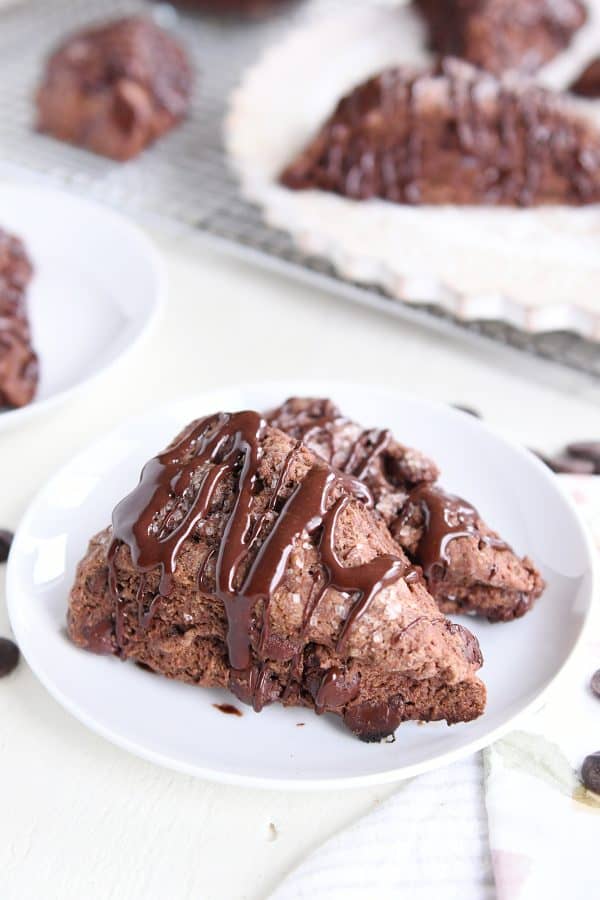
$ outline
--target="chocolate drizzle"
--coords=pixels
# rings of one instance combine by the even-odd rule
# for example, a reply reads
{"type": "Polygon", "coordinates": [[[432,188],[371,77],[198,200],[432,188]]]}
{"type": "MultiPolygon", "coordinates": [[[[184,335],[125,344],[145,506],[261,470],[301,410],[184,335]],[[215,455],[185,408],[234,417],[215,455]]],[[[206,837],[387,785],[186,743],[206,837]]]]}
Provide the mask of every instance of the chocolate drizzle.
{"type": "Polygon", "coordinates": [[[536,86],[505,81],[459,60],[444,57],[435,67],[418,71],[403,67],[388,69],[360,85],[343,98],[317,135],[281,174],[280,181],[293,190],[321,189],[364,201],[375,197],[407,204],[438,204],[531,206],[560,203],[578,205],[598,202],[600,195],[600,143],[597,130],[552,93],[536,86]]]}
{"type": "Polygon", "coordinates": [[[492,535],[483,534],[480,529],[480,517],[476,509],[462,498],[447,493],[437,486],[429,485],[420,485],[411,491],[401,519],[407,521],[416,505],[421,508],[424,518],[423,532],[415,554],[416,561],[422,568],[426,578],[432,581],[439,581],[444,579],[449,561],[448,548],[451,541],[463,537],[478,539],[480,546],[486,545],[499,549],[511,549],[504,541],[492,535]]]}
{"type": "MultiPolygon", "coordinates": [[[[137,592],[139,624],[147,629],[158,600],[171,594],[179,549],[217,505],[225,515],[225,527],[217,548],[209,551],[198,575],[198,589],[209,593],[208,568],[214,563],[214,587],[211,592],[224,604],[228,623],[227,644],[230,663],[241,691],[250,696],[257,710],[269,699],[270,672],[264,660],[272,641],[268,633],[269,603],[282,582],[295,544],[300,536],[308,533],[319,552],[323,572],[305,613],[304,631],[329,586],[351,597],[353,601],[338,638],[337,651],[342,652],[350,630],[368,608],[377,594],[404,575],[406,566],[398,557],[385,555],[352,567],[343,565],[336,551],[336,535],[340,520],[352,500],[366,499],[364,486],[346,474],[340,474],[324,463],[314,464],[285,500],[280,499],[301,445],[296,443],[283,463],[274,492],[265,510],[257,515],[256,497],[263,439],[267,425],[258,413],[248,411],[232,414],[219,414],[192,424],[177,443],[145,465],[138,486],[113,511],[113,538],[108,554],[109,584],[116,610],[116,640],[123,655],[125,651],[125,625],[115,560],[120,547],[126,545],[141,576],[137,592]],[[159,570],[159,588],[148,604],[146,587],[148,573],[159,570]],[[224,508],[220,487],[234,480],[234,499],[230,509],[224,508]],[[255,614],[259,609],[261,618],[258,641],[255,636],[255,614]],[[252,650],[262,663],[252,667],[252,650]]],[[[372,454],[376,455],[390,438],[382,431],[373,445],[372,454]]]]}
{"type": "MultiPolygon", "coordinates": [[[[341,415],[332,401],[324,399],[314,399],[303,410],[295,407],[296,398],[289,398],[280,408],[267,414],[267,420],[274,426],[296,437],[311,449],[315,446],[315,452],[341,472],[359,481],[367,475],[372,465],[388,448],[393,439],[389,429],[362,429],[349,448],[342,451],[336,449],[335,435],[346,426],[353,426],[352,421],[341,415]]],[[[372,498],[367,486],[363,484],[362,488],[364,501],[372,505],[372,498]]],[[[352,490],[355,494],[358,486],[353,486],[352,490]]]]}

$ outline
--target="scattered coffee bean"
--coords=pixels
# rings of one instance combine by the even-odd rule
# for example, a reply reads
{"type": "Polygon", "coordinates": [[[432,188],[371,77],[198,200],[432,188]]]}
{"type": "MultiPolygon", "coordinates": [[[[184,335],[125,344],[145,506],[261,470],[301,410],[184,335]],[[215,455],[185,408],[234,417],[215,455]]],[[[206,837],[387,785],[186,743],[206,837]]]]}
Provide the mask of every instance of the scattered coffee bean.
{"type": "Polygon", "coordinates": [[[582,782],[587,789],[595,793],[600,794],[600,751],[587,756],[584,761],[581,770],[581,778],[582,782]]]}
{"type": "Polygon", "coordinates": [[[569,444],[566,449],[569,455],[577,458],[587,460],[594,464],[596,474],[600,474],[600,441],[586,441],[584,442],[578,442],[569,444]]]}
{"type": "Polygon", "coordinates": [[[0,529],[0,563],[4,562],[7,560],[14,535],[9,531],[4,529],[0,529]]]}
{"type": "Polygon", "coordinates": [[[20,653],[16,644],[11,640],[4,638],[0,638],[0,677],[3,677],[11,673],[16,667],[19,661],[20,653]]]}
{"type": "Polygon", "coordinates": [[[570,474],[591,475],[595,473],[595,466],[591,461],[577,458],[562,454],[551,457],[545,455],[536,450],[531,451],[554,472],[558,474],[570,474]]]}
{"type": "Polygon", "coordinates": [[[600,669],[593,674],[590,684],[592,692],[600,698],[600,669]]]}
{"type": "Polygon", "coordinates": [[[483,417],[479,411],[472,407],[464,405],[458,404],[453,404],[453,407],[458,410],[463,412],[476,418],[482,419],[483,417]]]}

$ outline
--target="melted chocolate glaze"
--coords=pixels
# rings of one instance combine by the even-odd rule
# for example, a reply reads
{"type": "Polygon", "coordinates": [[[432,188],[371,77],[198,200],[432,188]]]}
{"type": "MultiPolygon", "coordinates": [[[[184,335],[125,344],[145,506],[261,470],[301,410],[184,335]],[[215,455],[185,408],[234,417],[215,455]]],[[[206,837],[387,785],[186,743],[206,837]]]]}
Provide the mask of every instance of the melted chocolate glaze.
{"type": "MultiPolygon", "coordinates": [[[[371,465],[387,448],[393,437],[388,429],[363,429],[347,453],[345,459],[341,459],[335,452],[334,439],[336,432],[347,424],[352,424],[350,420],[340,414],[333,402],[317,400],[316,404],[323,404],[321,414],[317,414],[318,407],[313,404],[301,412],[294,411],[291,405],[292,398],[282,405],[279,411],[280,422],[275,425],[287,432],[285,421],[288,416],[293,422],[293,435],[299,437],[299,442],[307,444],[314,440],[327,442],[326,453],[321,455],[337,469],[352,478],[360,480],[365,477],[371,465]]],[[[371,502],[371,497],[367,487],[363,486],[365,493],[364,501],[371,502]]]]}
{"type": "Polygon", "coordinates": [[[481,533],[479,526],[480,519],[477,510],[465,500],[447,493],[437,486],[431,485],[420,485],[410,492],[403,516],[405,520],[410,516],[412,509],[415,505],[420,507],[424,516],[424,529],[415,554],[416,560],[422,568],[426,578],[433,581],[443,580],[449,562],[448,547],[452,540],[462,537],[476,538],[480,543],[499,549],[510,549],[506,543],[498,538],[481,533]]]}
{"type": "MultiPolygon", "coordinates": [[[[109,584],[116,610],[116,641],[124,654],[124,624],[115,561],[118,548],[125,543],[141,576],[137,597],[140,627],[148,627],[158,598],[171,592],[178,550],[211,509],[218,486],[226,479],[236,479],[235,497],[218,548],[209,553],[199,573],[199,589],[206,590],[208,559],[215,564],[214,594],[224,605],[228,622],[227,645],[232,673],[230,686],[239,697],[259,711],[272,698],[272,676],[264,660],[275,644],[268,631],[268,605],[283,579],[294,544],[301,533],[309,533],[319,550],[324,571],[305,612],[304,631],[327,588],[332,587],[353,597],[353,602],[338,639],[337,651],[342,653],[350,628],[364,614],[378,592],[407,574],[410,582],[419,578],[418,570],[406,568],[401,559],[386,555],[353,567],[345,567],[336,555],[335,538],[338,523],[352,498],[371,499],[362,484],[322,463],[310,469],[285,501],[275,521],[242,578],[242,568],[262,531],[267,515],[278,507],[280,490],[287,480],[292,462],[301,445],[296,444],[284,462],[277,486],[266,513],[252,527],[255,486],[266,422],[254,411],[231,414],[221,413],[192,424],[177,443],[145,465],[138,486],[113,511],[113,540],[108,552],[109,584]],[[259,601],[262,605],[262,624],[258,646],[254,648],[262,664],[252,667],[252,620],[259,601]],[[159,593],[147,602],[145,574],[158,568],[160,574],[159,593]]],[[[358,684],[340,680],[337,672],[326,674],[316,693],[321,709],[350,701],[357,693],[358,684]]],[[[299,651],[276,647],[279,655],[292,659],[290,681],[299,663],[299,651]]],[[[374,453],[379,453],[389,438],[383,431],[374,443],[374,453]]]]}

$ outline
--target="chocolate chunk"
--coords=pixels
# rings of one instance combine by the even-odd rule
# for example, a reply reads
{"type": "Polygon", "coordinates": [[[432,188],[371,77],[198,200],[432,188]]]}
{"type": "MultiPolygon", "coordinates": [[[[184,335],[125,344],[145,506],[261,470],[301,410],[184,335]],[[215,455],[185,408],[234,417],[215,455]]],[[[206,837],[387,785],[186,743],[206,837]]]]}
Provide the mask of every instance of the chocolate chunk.
{"type": "Polygon", "coordinates": [[[600,697],[600,668],[593,675],[590,683],[591,689],[593,693],[600,697]]]}
{"type": "Polygon", "coordinates": [[[85,635],[87,647],[91,652],[102,655],[114,655],[117,651],[114,642],[114,625],[110,616],[102,619],[90,626],[84,627],[83,631],[85,635]]]}
{"type": "Polygon", "coordinates": [[[573,83],[570,88],[570,91],[575,94],[590,99],[600,98],[600,57],[593,60],[573,83]]]}
{"type": "Polygon", "coordinates": [[[225,714],[239,717],[244,714],[238,708],[231,704],[227,703],[223,703],[221,704],[212,704],[214,708],[221,712],[225,714]]]}
{"type": "Polygon", "coordinates": [[[0,563],[5,562],[8,558],[14,535],[10,530],[0,529],[0,563]]]}
{"type": "Polygon", "coordinates": [[[347,708],[344,714],[344,721],[348,728],[356,734],[365,742],[378,742],[392,735],[402,720],[403,716],[402,703],[397,701],[393,698],[390,702],[365,702],[347,708]]]}
{"type": "Polygon", "coordinates": [[[597,474],[600,474],[600,441],[585,441],[572,443],[567,446],[567,453],[571,456],[581,459],[587,460],[593,463],[597,474]]]}
{"type": "Polygon", "coordinates": [[[20,656],[20,652],[16,644],[11,640],[4,638],[0,638],[0,677],[3,677],[11,673],[16,667],[19,661],[20,656]]]}
{"type": "Polygon", "coordinates": [[[585,787],[590,791],[600,794],[600,751],[587,756],[584,761],[581,770],[581,779],[585,787]]]}

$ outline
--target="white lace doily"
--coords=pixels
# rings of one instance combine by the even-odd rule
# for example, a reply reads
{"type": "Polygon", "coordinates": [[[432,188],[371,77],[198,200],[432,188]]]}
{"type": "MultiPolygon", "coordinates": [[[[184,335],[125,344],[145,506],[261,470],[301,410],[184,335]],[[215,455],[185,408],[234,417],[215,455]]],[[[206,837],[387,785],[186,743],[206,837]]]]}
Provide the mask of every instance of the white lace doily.
{"type": "MultiPolygon", "coordinates": [[[[261,205],[267,222],[290,232],[302,251],[327,257],[343,276],[355,281],[380,284],[393,296],[412,303],[436,303],[463,319],[498,318],[532,332],[571,329],[591,338],[600,339],[600,205],[583,208],[549,207],[528,210],[480,207],[409,207],[376,200],[360,202],[319,191],[292,191],[277,184],[278,175],[323,123],[341,96],[364,79],[393,63],[428,63],[423,26],[411,9],[363,3],[349,6],[346,12],[314,19],[270,49],[248,73],[232,97],[226,124],[226,141],[230,159],[239,176],[244,195],[261,205]]],[[[571,47],[541,71],[538,79],[552,87],[565,87],[600,48],[600,0],[592,0],[590,21],[577,35],[571,47]]],[[[594,104],[580,103],[585,110],[595,116],[594,104]]]]}

